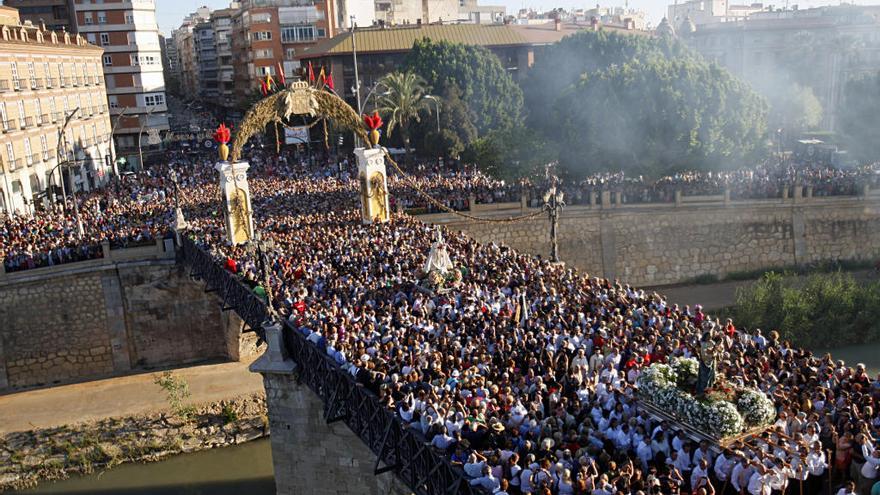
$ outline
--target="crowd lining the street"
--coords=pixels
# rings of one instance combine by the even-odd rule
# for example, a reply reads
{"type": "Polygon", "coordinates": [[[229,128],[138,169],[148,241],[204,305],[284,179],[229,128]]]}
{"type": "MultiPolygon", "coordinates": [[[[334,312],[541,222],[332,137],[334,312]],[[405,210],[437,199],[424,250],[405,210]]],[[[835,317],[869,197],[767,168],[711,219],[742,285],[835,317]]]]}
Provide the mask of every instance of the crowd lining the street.
{"type": "MultiPolygon", "coordinates": [[[[461,468],[472,484],[500,494],[569,494],[728,493],[869,494],[879,476],[880,383],[855,366],[791,346],[770,329],[745,332],[696,308],[671,304],[660,295],[579,272],[493,244],[481,245],[460,234],[444,232],[448,254],[462,275],[460,285],[445,293],[430,295],[413,287],[434,238],[433,230],[413,217],[396,214],[388,224],[361,225],[354,165],[343,162],[337,167],[257,153],[253,156],[249,182],[257,230],[275,241],[270,280],[276,310],[297,330],[340,365],[440,453],[461,468]],[[714,452],[707,443],[694,444],[672,424],[656,420],[638,407],[633,388],[641,368],[677,356],[693,356],[700,334],[709,331],[724,343],[719,371],[730,383],[758,388],[774,398],[779,418],[773,428],[755,441],[714,452]]],[[[179,199],[194,239],[244,282],[258,288],[261,278],[251,250],[225,243],[219,194],[212,159],[171,153],[167,162],[107,189],[78,195],[82,239],[70,204],[29,216],[5,216],[0,223],[0,248],[7,272],[101,256],[100,243],[109,240],[115,247],[166,236],[174,202],[168,172],[173,166],[181,179],[179,199]]],[[[444,175],[409,169],[422,189],[463,210],[470,193],[485,201],[506,200],[521,190],[465,169],[444,175]]],[[[772,175],[757,173],[722,176],[688,174],[656,181],[648,198],[665,197],[670,188],[690,188],[698,194],[713,193],[720,185],[750,194],[771,193],[772,175]]],[[[857,175],[810,172],[814,185],[829,193],[851,190],[860,180],[857,175]]],[[[389,187],[394,200],[415,205],[419,198],[402,180],[391,177],[389,187]]],[[[634,184],[620,175],[593,179],[589,187],[634,184]]]]}

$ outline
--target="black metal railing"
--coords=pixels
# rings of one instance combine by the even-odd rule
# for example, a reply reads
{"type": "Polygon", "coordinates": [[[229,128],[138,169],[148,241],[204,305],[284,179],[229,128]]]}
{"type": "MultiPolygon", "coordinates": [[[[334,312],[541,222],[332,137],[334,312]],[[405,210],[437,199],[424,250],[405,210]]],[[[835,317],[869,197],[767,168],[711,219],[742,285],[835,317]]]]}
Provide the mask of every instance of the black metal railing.
{"type": "MultiPolygon", "coordinates": [[[[329,356],[307,341],[305,335],[285,321],[283,335],[289,355],[297,364],[298,380],[309,387],[323,402],[325,420],[329,423],[343,421],[377,457],[374,468],[375,475],[392,472],[418,495],[456,494],[475,495],[488,493],[480,488],[471,486],[463,471],[452,465],[449,459],[433,450],[423,435],[407,426],[391,411],[381,404],[378,397],[370,390],[357,383],[352,375],[344,370],[329,356]]],[[[206,284],[206,290],[216,292],[223,300],[223,308],[235,310],[245,323],[262,336],[261,324],[266,317],[265,303],[191,239],[183,237],[181,249],[184,263],[190,266],[192,275],[199,276],[206,284]]]]}

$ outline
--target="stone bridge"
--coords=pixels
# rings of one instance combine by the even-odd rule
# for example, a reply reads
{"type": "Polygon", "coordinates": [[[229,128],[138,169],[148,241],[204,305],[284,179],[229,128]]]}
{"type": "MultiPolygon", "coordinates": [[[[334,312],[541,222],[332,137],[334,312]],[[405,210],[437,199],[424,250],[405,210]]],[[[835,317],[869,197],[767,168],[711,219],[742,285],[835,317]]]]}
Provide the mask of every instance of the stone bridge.
{"type": "Polygon", "coordinates": [[[233,312],[221,312],[214,297],[206,293],[188,277],[183,267],[176,263],[173,241],[161,239],[155,242],[135,247],[112,249],[108,242],[102,248],[103,258],[5,274],[0,267],[0,393],[29,387],[50,385],[122,375],[146,370],[210,360],[239,360],[240,356],[255,353],[253,333],[242,336],[242,323],[233,312]]]}
{"type": "Polygon", "coordinates": [[[266,325],[266,308],[265,303],[191,240],[183,238],[181,260],[189,267],[191,275],[204,281],[207,291],[216,293],[225,310],[234,310],[246,324],[268,342],[267,352],[251,366],[251,371],[262,373],[267,397],[273,462],[277,493],[284,495],[304,493],[318,495],[343,494],[479,494],[484,492],[470,486],[462,471],[432,450],[423,436],[404,425],[396,415],[381,404],[375,394],[355,382],[354,378],[285,321],[274,325],[266,325]]]}

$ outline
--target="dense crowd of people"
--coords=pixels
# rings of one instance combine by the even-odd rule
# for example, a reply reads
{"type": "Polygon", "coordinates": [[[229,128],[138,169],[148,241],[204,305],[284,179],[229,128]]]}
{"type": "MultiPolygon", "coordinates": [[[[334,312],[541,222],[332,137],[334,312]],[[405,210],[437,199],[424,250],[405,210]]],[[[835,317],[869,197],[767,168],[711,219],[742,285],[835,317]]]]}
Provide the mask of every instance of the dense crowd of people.
{"type": "MultiPolygon", "coordinates": [[[[325,161],[253,152],[249,179],[255,222],[262,235],[275,240],[270,280],[276,310],[300,333],[339,364],[442,455],[461,468],[472,484],[500,494],[571,494],[728,493],[869,494],[877,484],[880,465],[880,382],[855,366],[791,346],[772,331],[737,329],[732,321],[714,319],[697,307],[672,305],[664,297],[615,281],[598,278],[493,244],[481,245],[460,234],[443,232],[445,245],[461,281],[447,292],[432,294],[414,288],[436,233],[412,216],[395,214],[388,224],[364,225],[360,223],[355,165],[344,161],[328,167],[325,161]],[[719,371],[731,383],[758,388],[773,398],[779,415],[774,427],[757,437],[718,451],[705,442],[695,444],[673,424],[657,420],[640,408],[635,396],[635,380],[647,365],[694,354],[700,334],[710,332],[723,343],[719,371]]],[[[245,247],[226,244],[219,194],[211,157],[169,153],[167,165],[153,167],[118,185],[78,196],[82,236],[70,204],[25,217],[4,216],[0,229],[5,269],[16,270],[99,256],[93,249],[105,240],[117,245],[165,235],[175,199],[168,172],[173,167],[181,179],[179,199],[194,239],[234,274],[264,294],[257,262],[245,247]]],[[[420,188],[462,209],[472,194],[486,201],[507,201],[520,185],[505,185],[465,168],[441,174],[415,167],[408,170],[420,188]]],[[[658,195],[684,183],[709,194],[720,184],[752,184],[761,191],[762,180],[690,174],[657,182],[658,195]]],[[[409,208],[422,201],[405,180],[391,176],[389,187],[394,200],[409,208]]],[[[843,180],[816,174],[815,185],[843,180]]],[[[623,176],[607,176],[607,183],[627,183],[623,176]]]]}

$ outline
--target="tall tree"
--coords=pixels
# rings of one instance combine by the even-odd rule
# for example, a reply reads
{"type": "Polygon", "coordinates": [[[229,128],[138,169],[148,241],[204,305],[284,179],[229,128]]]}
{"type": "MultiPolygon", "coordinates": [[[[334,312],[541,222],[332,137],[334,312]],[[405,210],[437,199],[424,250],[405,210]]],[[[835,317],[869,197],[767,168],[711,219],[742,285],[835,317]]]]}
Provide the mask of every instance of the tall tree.
{"type": "Polygon", "coordinates": [[[379,96],[377,106],[379,113],[386,117],[388,134],[390,138],[395,128],[399,129],[406,151],[407,160],[409,160],[411,147],[409,129],[411,121],[420,121],[420,112],[427,110],[427,100],[425,96],[427,92],[426,83],[422,77],[412,72],[393,72],[383,77],[379,83],[384,92],[379,96]]]}
{"type": "Polygon", "coordinates": [[[558,121],[562,165],[577,175],[606,170],[626,170],[651,175],[681,170],[718,168],[741,161],[760,149],[766,129],[766,103],[747,86],[716,65],[692,58],[666,59],[654,58],[646,62],[637,60],[620,65],[614,65],[586,76],[556,101],[554,116],[558,121]]]}
{"type": "Polygon", "coordinates": [[[497,56],[484,47],[452,43],[445,41],[433,41],[426,38],[415,42],[407,58],[407,67],[423,77],[432,88],[442,94],[452,85],[457,85],[461,91],[461,99],[469,110],[471,120],[480,134],[484,134],[494,129],[510,127],[519,121],[522,111],[523,98],[521,89],[513,80],[501,63],[497,56]]]}
{"type": "Polygon", "coordinates": [[[602,30],[598,31],[584,30],[565,37],[560,41],[545,48],[522,83],[529,125],[534,129],[547,135],[552,135],[559,131],[551,110],[559,98],[565,97],[567,89],[579,82],[581,78],[614,65],[649,60],[653,58],[675,58],[693,56],[683,44],[669,37],[650,37],[633,34],[622,34],[602,30]]]}
{"type": "MultiPolygon", "coordinates": [[[[440,103],[440,130],[438,135],[437,121],[429,118],[423,119],[413,136],[420,136],[421,148],[427,156],[447,156],[456,157],[477,138],[477,131],[470,117],[470,113],[461,99],[461,91],[456,84],[451,84],[443,93],[440,103]]],[[[435,105],[429,105],[430,110],[435,110],[435,105]]]]}
{"type": "Polygon", "coordinates": [[[880,160],[880,121],[877,116],[880,115],[880,72],[873,74],[863,75],[850,80],[845,86],[841,103],[838,112],[838,126],[847,148],[855,159],[865,162],[870,162],[880,160]]]}

